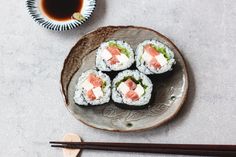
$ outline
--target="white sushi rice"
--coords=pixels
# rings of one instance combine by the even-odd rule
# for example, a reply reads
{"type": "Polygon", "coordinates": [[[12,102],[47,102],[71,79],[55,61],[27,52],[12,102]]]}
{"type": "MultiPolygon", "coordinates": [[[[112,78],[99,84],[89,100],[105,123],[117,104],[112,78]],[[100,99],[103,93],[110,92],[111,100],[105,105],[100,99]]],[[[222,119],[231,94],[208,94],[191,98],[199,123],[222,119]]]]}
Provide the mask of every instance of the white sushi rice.
{"type": "Polygon", "coordinates": [[[134,62],[134,54],[133,50],[129,44],[124,41],[118,40],[110,40],[110,41],[102,43],[98,49],[97,51],[96,58],[96,66],[99,70],[104,71],[118,71],[126,69],[130,67],[134,62]],[[120,61],[124,61],[122,62],[111,65],[107,60],[111,57],[108,50],[107,51],[107,47],[109,47],[109,43],[112,42],[113,42],[122,47],[126,49],[129,53],[129,58],[127,57],[122,53],[120,54],[122,55],[118,57],[119,62],[120,61]]]}
{"type": "Polygon", "coordinates": [[[118,74],[113,80],[112,85],[112,98],[115,102],[120,103],[122,103],[133,106],[142,106],[148,104],[151,98],[152,88],[153,90],[153,85],[151,81],[146,75],[142,73],[137,70],[126,70],[119,73],[118,74]],[[148,87],[145,89],[145,93],[137,101],[133,101],[130,99],[125,97],[122,93],[117,90],[116,83],[124,79],[124,77],[132,77],[136,80],[142,80],[142,83],[148,87]]]}
{"type": "Polygon", "coordinates": [[[167,46],[160,42],[156,40],[146,40],[144,41],[138,45],[135,53],[136,57],[135,55],[136,67],[137,67],[139,71],[143,72],[145,74],[159,74],[172,70],[173,63],[174,65],[175,63],[174,54],[167,46]],[[167,64],[166,64],[159,69],[157,69],[146,64],[146,63],[142,57],[142,56],[144,52],[144,46],[148,44],[152,44],[160,48],[165,48],[167,54],[170,58],[167,62],[167,64]]]}
{"type": "Polygon", "coordinates": [[[109,76],[105,74],[100,71],[96,71],[96,70],[91,69],[87,71],[83,73],[82,73],[78,80],[76,87],[75,93],[74,96],[74,100],[76,104],[81,105],[87,106],[88,104],[93,105],[98,105],[103,104],[109,102],[111,93],[111,82],[109,76]],[[98,99],[92,100],[89,99],[86,94],[86,90],[82,87],[84,82],[86,82],[88,77],[91,73],[92,73],[101,78],[103,82],[106,82],[106,86],[102,89],[103,93],[103,96],[98,99]]]}

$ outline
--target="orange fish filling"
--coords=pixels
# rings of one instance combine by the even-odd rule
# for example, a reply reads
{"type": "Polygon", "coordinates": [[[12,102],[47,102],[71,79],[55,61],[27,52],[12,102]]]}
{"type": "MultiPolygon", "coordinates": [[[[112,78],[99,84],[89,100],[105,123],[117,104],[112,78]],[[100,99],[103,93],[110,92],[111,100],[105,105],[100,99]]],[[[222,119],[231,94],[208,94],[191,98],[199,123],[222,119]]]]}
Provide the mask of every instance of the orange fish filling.
{"type": "Polygon", "coordinates": [[[139,100],[139,96],[138,95],[134,90],[131,90],[125,94],[126,97],[134,101],[139,100]]]}
{"type": "Polygon", "coordinates": [[[156,49],[151,46],[151,44],[146,45],[144,46],[144,50],[148,52],[152,57],[154,57],[160,54],[156,49]]]}
{"type": "MultiPolygon", "coordinates": [[[[102,87],[103,82],[101,78],[97,77],[95,74],[91,74],[88,76],[88,80],[93,86],[93,88],[100,87],[102,87]]],[[[87,92],[86,94],[87,96],[90,100],[95,100],[96,98],[95,94],[93,93],[92,89],[88,91],[87,92]]]]}
{"type": "Polygon", "coordinates": [[[149,53],[152,57],[151,61],[150,62],[149,64],[148,62],[149,65],[157,69],[161,68],[161,66],[157,59],[155,57],[161,54],[159,53],[161,52],[159,52],[154,48],[150,45],[152,44],[148,44],[144,46],[144,50],[149,53]]]}
{"type": "Polygon", "coordinates": [[[94,74],[90,74],[88,78],[88,81],[96,88],[97,87],[101,87],[103,82],[101,78],[98,77],[94,74]]]}
{"type": "Polygon", "coordinates": [[[107,46],[107,50],[111,53],[112,57],[109,61],[109,63],[113,65],[114,64],[120,63],[119,62],[119,61],[116,56],[121,54],[120,51],[117,47],[113,46],[109,46],[108,48],[107,46]]]}
{"type": "Polygon", "coordinates": [[[89,90],[89,92],[88,90],[86,94],[87,96],[90,100],[95,100],[96,98],[96,97],[92,90],[89,90]]]}
{"type": "Polygon", "coordinates": [[[126,85],[131,89],[129,90],[134,90],[135,89],[137,85],[136,84],[133,80],[129,78],[130,79],[128,79],[125,81],[126,85]]]}
{"type": "Polygon", "coordinates": [[[131,99],[133,101],[135,101],[139,100],[140,97],[139,96],[135,91],[135,90],[137,86],[137,85],[133,80],[129,78],[130,79],[127,79],[124,83],[128,86],[130,90],[125,94],[125,97],[131,99]]]}

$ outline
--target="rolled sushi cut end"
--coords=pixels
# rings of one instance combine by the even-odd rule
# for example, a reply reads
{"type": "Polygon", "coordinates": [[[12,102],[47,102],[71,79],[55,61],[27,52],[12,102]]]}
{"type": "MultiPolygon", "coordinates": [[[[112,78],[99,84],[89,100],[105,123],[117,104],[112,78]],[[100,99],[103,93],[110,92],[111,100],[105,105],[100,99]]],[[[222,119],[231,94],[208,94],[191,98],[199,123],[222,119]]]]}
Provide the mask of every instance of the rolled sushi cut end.
{"type": "Polygon", "coordinates": [[[126,69],[130,67],[134,62],[134,53],[130,45],[127,43],[123,41],[119,40],[110,40],[110,41],[102,43],[98,49],[97,51],[96,58],[96,66],[99,70],[104,71],[118,71],[126,69]]]}
{"type": "Polygon", "coordinates": [[[113,80],[112,85],[112,98],[114,102],[121,104],[125,104],[134,107],[144,106],[150,102],[153,85],[151,81],[146,75],[142,73],[137,70],[126,70],[119,73],[118,74],[113,80]]]}
{"type": "Polygon", "coordinates": [[[167,46],[160,42],[156,40],[146,40],[141,43],[138,46],[136,50],[136,54],[135,58],[136,62],[136,67],[137,67],[139,71],[143,72],[145,74],[159,74],[172,70],[173,63],[174,65],[175,63],[174,54],[167,46]]]}
{"type": "Polygon", "coordinates": [[[97,71],[92,69],[82,73],[82,74],[79,78],[77,83],[75,92],[74,96],[74,100],[76,104],[85,106],[92,105],[98,105],[103,104],[109,102],[111,93],[111,82],[109,76],[105,74],[100,71],[97,71]]]}

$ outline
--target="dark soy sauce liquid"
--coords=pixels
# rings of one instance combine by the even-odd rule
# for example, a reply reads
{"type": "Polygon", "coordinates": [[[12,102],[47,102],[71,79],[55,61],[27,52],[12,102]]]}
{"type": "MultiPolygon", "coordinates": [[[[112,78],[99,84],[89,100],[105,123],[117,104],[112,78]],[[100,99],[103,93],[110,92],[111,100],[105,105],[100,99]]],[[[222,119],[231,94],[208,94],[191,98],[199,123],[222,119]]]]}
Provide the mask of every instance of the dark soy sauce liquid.
{"type": "Polygon", "coordinates": [[[41,6],[46,15],[50,18],[55,19],[53,20],[63,21],[71,19],[71,16],[76,12],[80,12],[83,4],[83,0],[41,0],[41,6]]]}

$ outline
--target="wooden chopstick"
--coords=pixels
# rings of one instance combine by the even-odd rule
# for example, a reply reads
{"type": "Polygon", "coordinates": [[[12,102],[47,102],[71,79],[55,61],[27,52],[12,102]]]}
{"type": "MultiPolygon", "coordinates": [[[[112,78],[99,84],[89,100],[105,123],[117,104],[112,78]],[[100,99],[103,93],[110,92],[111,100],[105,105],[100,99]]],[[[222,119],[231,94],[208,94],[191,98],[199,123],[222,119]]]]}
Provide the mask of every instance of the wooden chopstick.
{"type": "Polygon", "coordinates": [[[210,145],[188,144],[158,144],[136,143],[114,143],[92,142],[60,142],[52,141],[50,143],[52,147],[62,148],[75,149],[90,149],[97,150],[118,151],[134,152],[153,153],[174,154],[191,155],[212,156],[236,156],[236,145],[210,145]]]}

